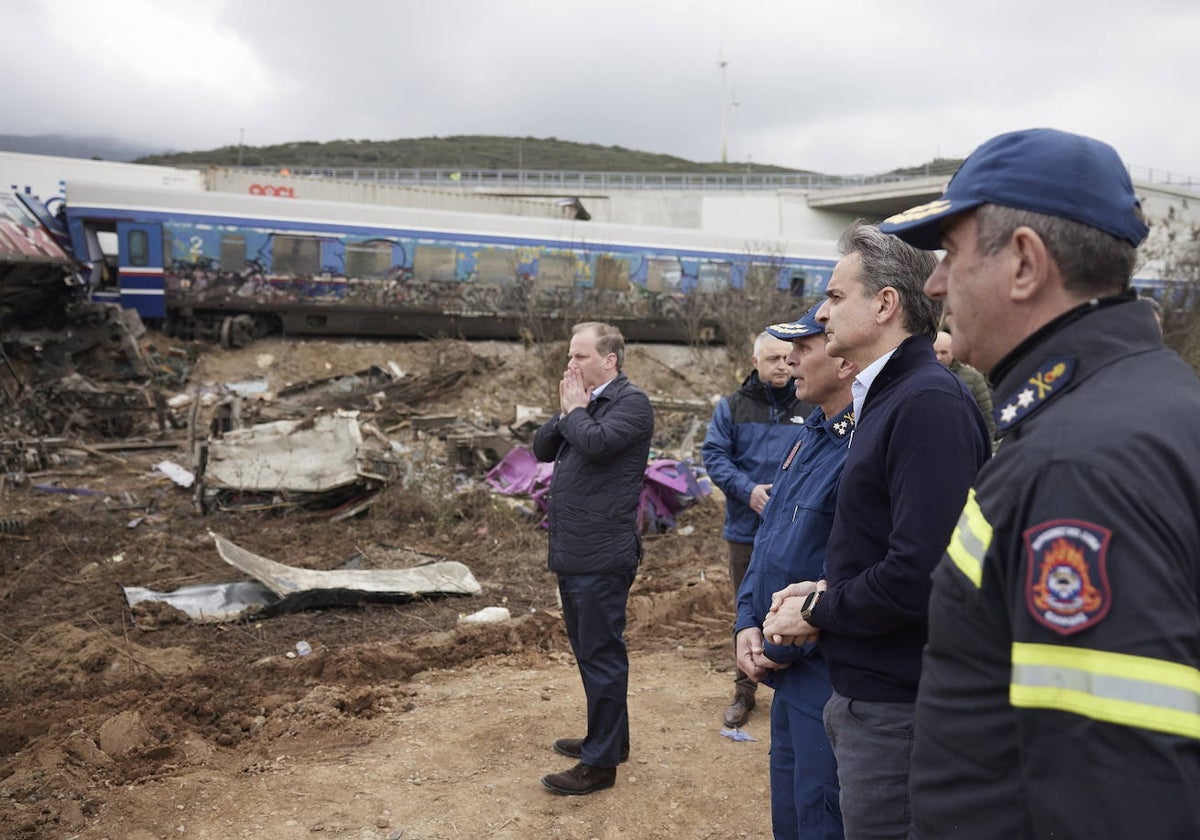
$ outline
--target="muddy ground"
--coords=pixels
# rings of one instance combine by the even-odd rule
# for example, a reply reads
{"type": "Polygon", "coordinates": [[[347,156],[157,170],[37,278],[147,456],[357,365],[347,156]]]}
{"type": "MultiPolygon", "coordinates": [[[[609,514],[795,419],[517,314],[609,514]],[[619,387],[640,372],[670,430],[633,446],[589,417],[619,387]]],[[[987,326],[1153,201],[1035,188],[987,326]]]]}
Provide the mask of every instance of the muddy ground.
{"type": "MultiPolygon", "coordinates": [[[[554,797],[539,785],[540,776],[572,764],[549,749],[553,738],[583,734],[583,694],[557,610],[554,578],[545,568],[545,535],[528,516],[480,486],[478,472],[433,469],[455,457],[435,435],[413,433],[413,416],[446,413],[504,426],[518,404],[551,407],[545,370],[557,373],[563,356],[516,343],[301,341],[271,340],[241,350],[193,349],[187,388],[263,377],[275,393],[294,383],[393,363],[417,383],[401,404],[377,406],[376,424],[427,468],[385,491],[363,515],[337,522],[321,511],[247,510],[200,515],[187,492],[152,466],[163,459],[189,463],[185,430],[145,431],[168,449],[94,452],[0,491],[0,521],[24,525],[24,534],[0,534],[0,836],[8,838],[478,838],[712,838],[769,836],[767,689],[746,731],[757,740],[737,742],[720,735],[721,713],[731,693],[730,610],[719,501],[711,498],[681,514],[677,528],[651,538],[630,602],[632,754],[614,789],[586,797],[554,797]],[[217,555],[210,530],[268,559],[324,570],[381,547],[405,547],[466,563],[484,589],[479,596],[331,608],[222,624],[197,624],[169,608],[130,610],[121,586],[169,591],[185,585],[246,579],[217,555]],[[500,624],[459,624],[461,614],[507,605],[514,619],[500,624]],[[49,493],[31,486],[51,483],[105,494],[49,493]],[[293,655],[301,639],[311,644],[311,656],[293,655]]],[[[645,345],[631,347],[625,370],[654,396],[705,400],[732,387],[736,376],[719,350],[645,345]]],[[[687,412],[660,412],[655,447],[666,456],[694,452],[702,435],[687,412]]],[[[278,407],[265,402],[253,410],[268,418],[278,407]]]]}

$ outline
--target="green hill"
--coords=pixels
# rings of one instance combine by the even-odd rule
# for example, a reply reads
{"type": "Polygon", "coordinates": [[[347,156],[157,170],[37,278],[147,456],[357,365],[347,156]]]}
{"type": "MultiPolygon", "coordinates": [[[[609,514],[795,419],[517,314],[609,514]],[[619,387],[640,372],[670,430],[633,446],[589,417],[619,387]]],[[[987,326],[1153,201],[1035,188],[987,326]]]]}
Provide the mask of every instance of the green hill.
{"type": "Polygon", "coordinates": [[[263,147],[227,146],[207,151],[149,155],[137,159],[138,163],[166,165],[192,165],[298,167],[377,167],[418,168],[563,170],[651,172],[791,172],[804,171],[769,165],[740,163],[699,163],[672,156],[635,151],[616,146],[578,143],[549,138],[544,139],[472,135],[393,140],[389,141],[343,140],[324,142],[296,142],[263,147]]]}

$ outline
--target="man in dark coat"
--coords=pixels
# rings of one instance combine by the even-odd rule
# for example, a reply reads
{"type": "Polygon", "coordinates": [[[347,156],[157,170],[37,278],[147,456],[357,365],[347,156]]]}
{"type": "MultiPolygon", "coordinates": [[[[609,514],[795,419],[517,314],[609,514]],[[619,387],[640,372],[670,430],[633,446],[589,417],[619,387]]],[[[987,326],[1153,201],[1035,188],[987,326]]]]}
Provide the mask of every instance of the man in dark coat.
{"type": "Polygon", "coordinates": [[[560,738],[553,743],[556,752],[579,760],[572,769],[543,777],[542,784],[557,795],[581,795],[614,786],[618,761],[625,761],[630,746],[627,701],[628,661],[624,634],[627,597],[642,555],[637,513],[653,429],[653,413],[647,396],[621,372],[625,343],[619,330],[607,324],[591,322],[575,326],[570,344],[568,364],[560,385],[560,411],[536,432],[532,450],[539,460],[555,462],[549,497],[549,568],[557,574],[566,630],[583,680],[587,706],[587,735],[582,738],[560,738]]]}

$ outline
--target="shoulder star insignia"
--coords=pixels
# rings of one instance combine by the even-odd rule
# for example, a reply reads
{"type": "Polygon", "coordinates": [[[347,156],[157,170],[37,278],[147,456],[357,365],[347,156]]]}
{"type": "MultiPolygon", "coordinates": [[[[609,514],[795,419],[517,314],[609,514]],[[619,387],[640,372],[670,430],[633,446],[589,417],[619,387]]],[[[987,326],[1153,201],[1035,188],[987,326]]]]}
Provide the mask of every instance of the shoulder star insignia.
{"type": "Polygon", "coordinates": [[[1006,398],[996,402],[997,431],[1002,432],[1036,411],[1056,394],[1062,391],[1071,380],[1076,362],[1074,357],[1052,357],[1043,361],[1024,382],[1021,382],[1018,389],[1008,394],[1006,398]]]}

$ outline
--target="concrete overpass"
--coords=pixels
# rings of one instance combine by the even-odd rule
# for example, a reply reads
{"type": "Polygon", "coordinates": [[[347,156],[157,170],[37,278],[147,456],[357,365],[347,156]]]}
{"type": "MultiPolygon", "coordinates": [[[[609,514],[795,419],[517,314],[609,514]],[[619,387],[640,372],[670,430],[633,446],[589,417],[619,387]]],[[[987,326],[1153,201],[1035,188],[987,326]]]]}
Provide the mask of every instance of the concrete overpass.
{"type": "Polygon", "coordinates": [[[935,199],[940,196],[950,176],[939,175],[907,181],[822,190],[807,193],[807,204],[814,209],[834,211],[874,221],[878,221],[912,207],[935,199]]]}

